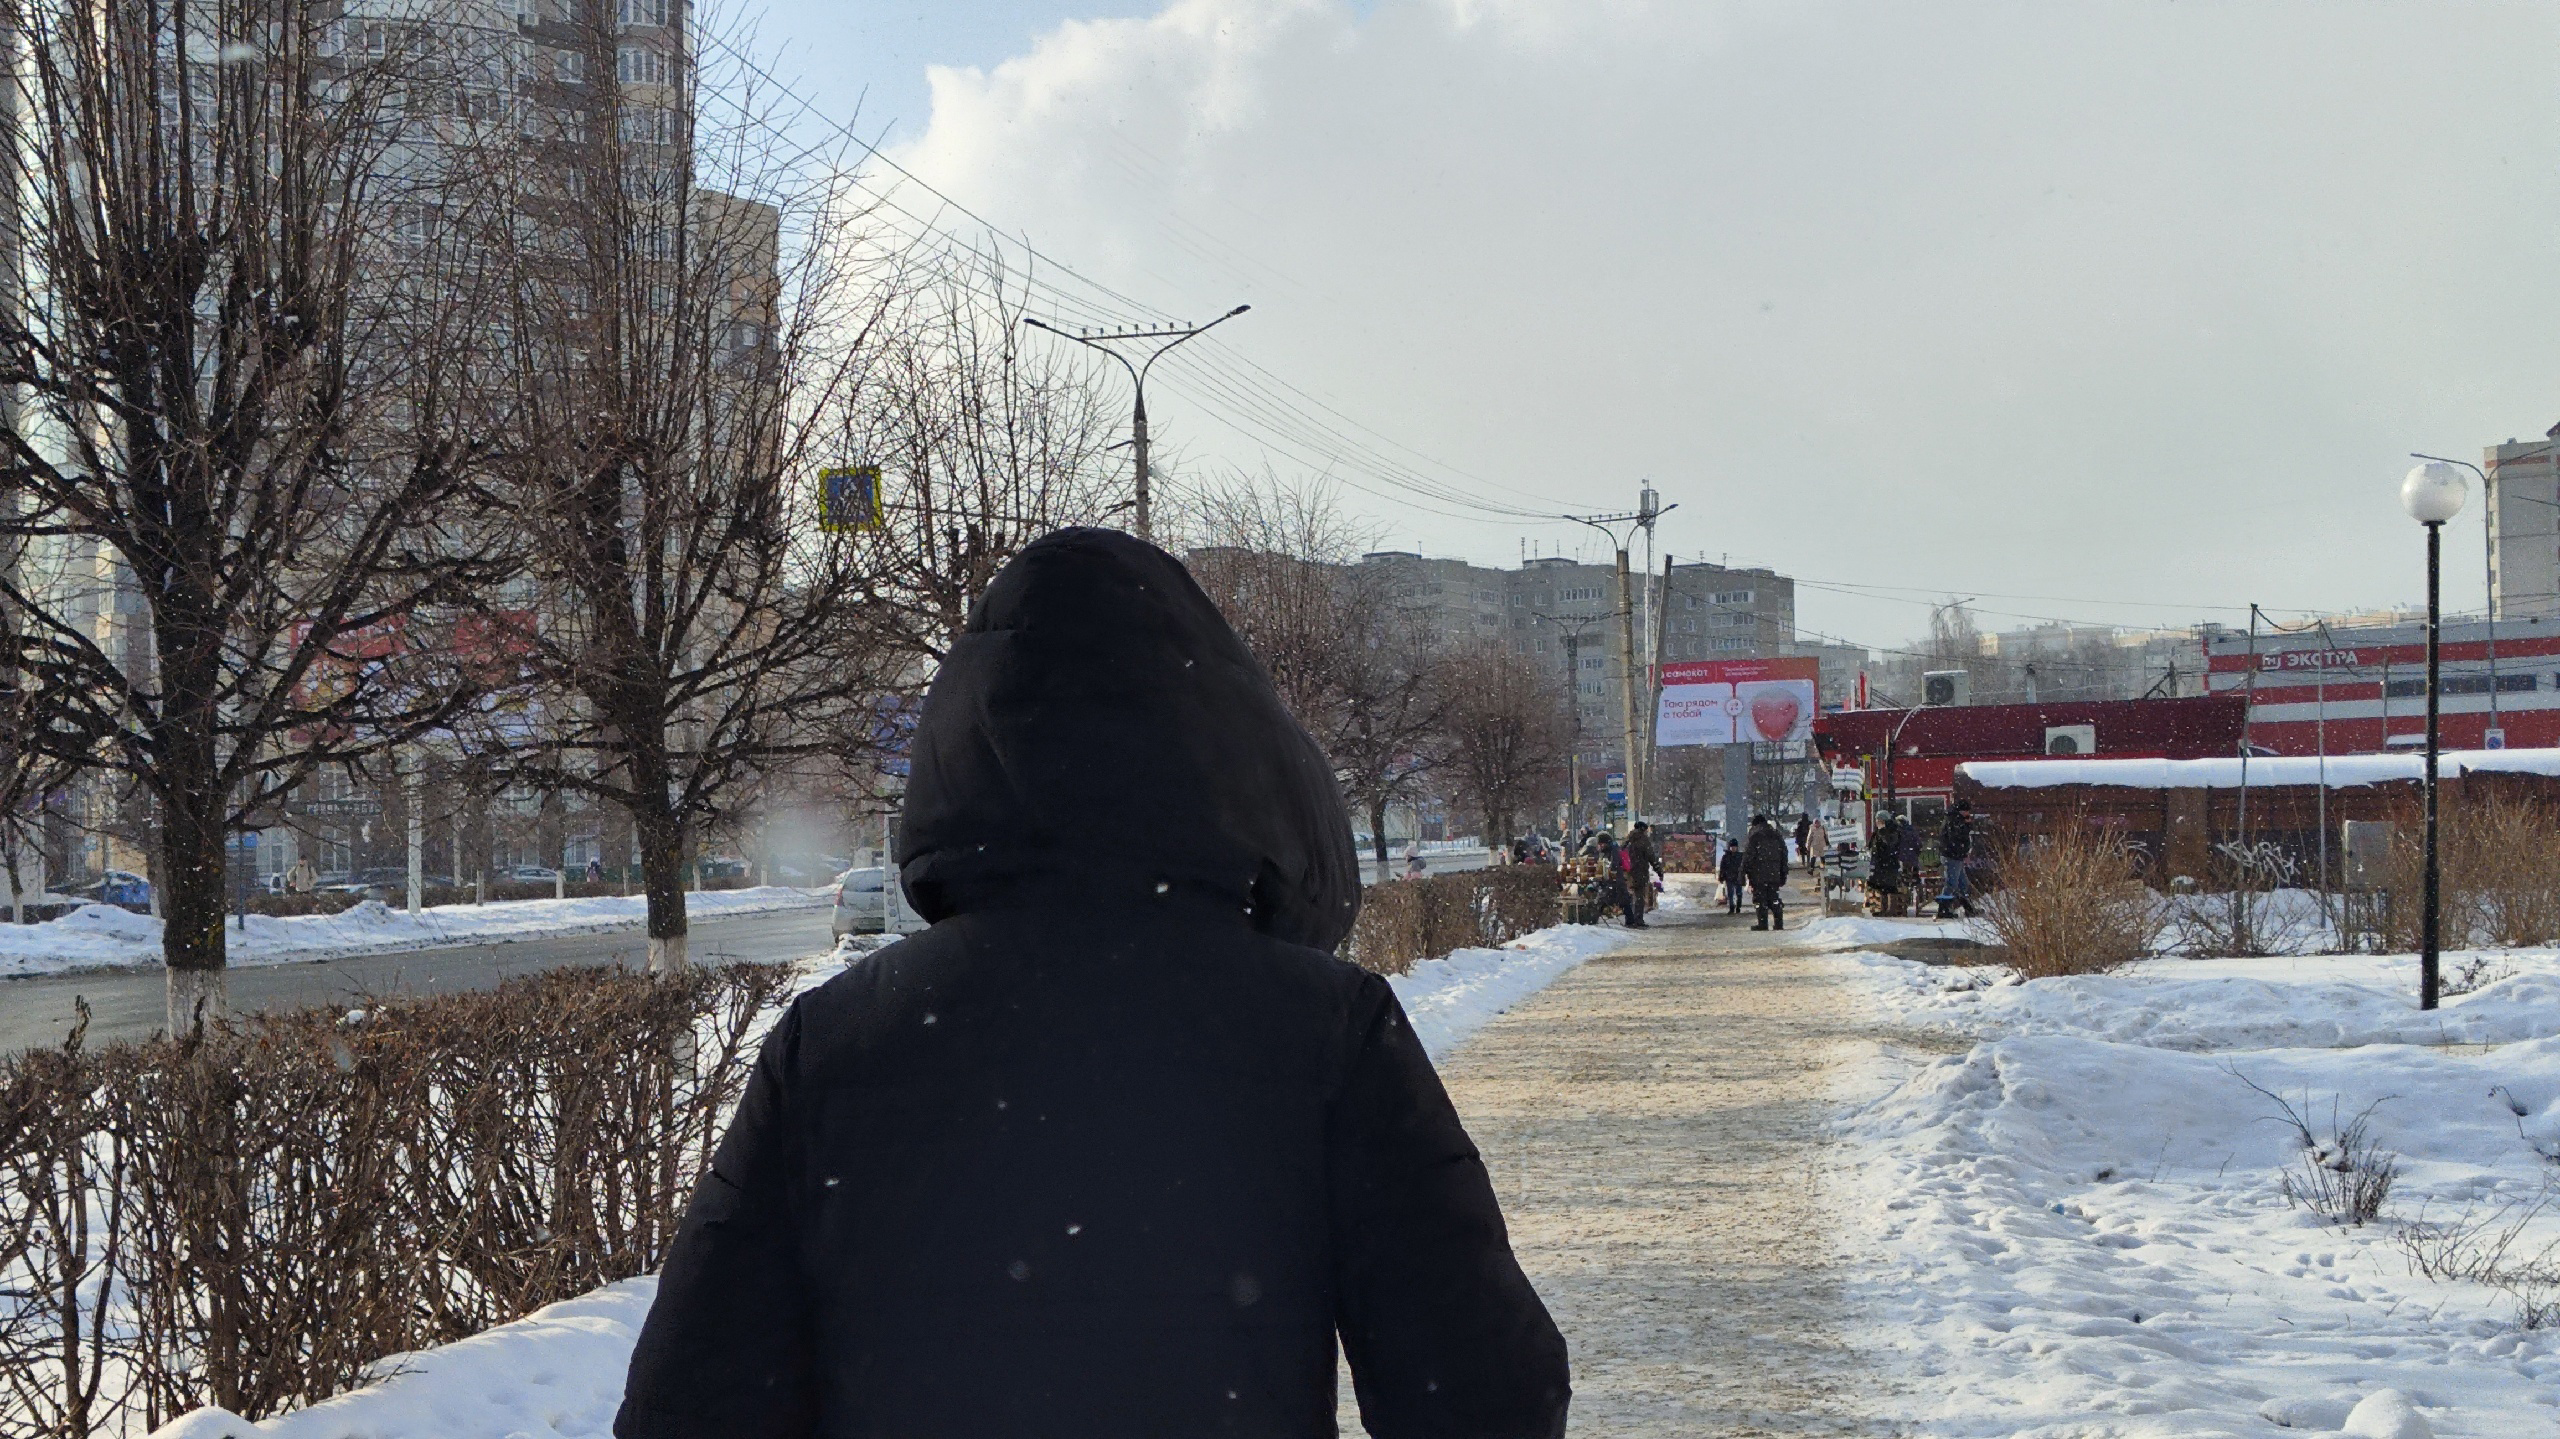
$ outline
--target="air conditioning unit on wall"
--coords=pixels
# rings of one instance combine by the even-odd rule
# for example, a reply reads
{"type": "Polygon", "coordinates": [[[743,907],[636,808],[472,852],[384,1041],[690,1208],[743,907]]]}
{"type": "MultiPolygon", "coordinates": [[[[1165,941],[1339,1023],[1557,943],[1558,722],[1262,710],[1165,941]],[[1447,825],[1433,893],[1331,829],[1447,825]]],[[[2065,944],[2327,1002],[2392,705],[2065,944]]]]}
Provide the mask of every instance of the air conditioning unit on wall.
{"type": "Polygon", "coordinates": [[[2044,753],[2050,756],[2073,756],[2094,754],[2096,747],[2095,726],[2085,725],[2046,726],[2044,733],[2044,753]]]}
{"type": "Polygon", "coordinates": [[[1924,672],[1923,679],[1923,704],[1929,706],[1960,706],[1970,703],[1970,673],[1962,670],[1924,672]]]}

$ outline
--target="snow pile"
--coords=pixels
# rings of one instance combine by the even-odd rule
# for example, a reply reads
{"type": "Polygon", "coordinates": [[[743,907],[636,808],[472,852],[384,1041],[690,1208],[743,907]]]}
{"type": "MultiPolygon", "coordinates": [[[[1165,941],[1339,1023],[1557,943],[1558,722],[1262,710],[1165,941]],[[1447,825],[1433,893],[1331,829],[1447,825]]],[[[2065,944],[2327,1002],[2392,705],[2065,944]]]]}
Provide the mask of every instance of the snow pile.
{"type": "MultiPolygon", "coordinates": [[[[2521,1327],[2515,1298],[2485,1285],[2433,1280],[2412,1272],[2402,1235],[2534,1205],[2560,1173],[2560,954],[2498,955],[2510,974],[2421,1016],[2410,956],[2147,962],[2111,975],[2006,983],[1993,970],[1934,967],[1869,953],[1843,956],[1838,967],[1888,1029],[1982,1041],[1944,1058],[1881,1053],[1888,1092],[1848,1116],[1833,1186],[1866,1261],[1852,1287],[1865,1350],[1895,1354],[1917,1380],[1886,1400],[1894,1418],[1927,1435],[2272,1435],[2286,1430],[2374,1435],[2513,1435],[2560,1428],[2560,1333],[2521,1327]],[[2370,1108],[2370,1135],[2399,1165],[2382,1218],[2363,1227],[2333,1225],[2288,1202],[2282,1182],[2305,1171],[2289,1104],[2323,1141],[2370,1108]]],[[[2519,1259],[2560,1238],[2560,1216],[2531,1222],[2519,1259]]]]}
{"type": "MultiPolygon", "coordinates": [[[[306,1409],[254,1424],[217,1409],[199,1410],[154,1432],[153,1439],[475,1439],[485,1436],[604,1435],[620,1403],[629,1357],[657,1287],[653,1275],[615,1284],[457,1343],[387,1360],[372,1366],[377,1382],[306,1409]]],[[[1559,926],[1521,937],[1501,947],[1462,950],[1389,979],[1431,1057],[1437,1062],[1493,1018],[1592,957],[1627,942],[1630,932],[1618,927],[1559,926]]],[[[826,956],[804,961],[791,994],[813,989],[892,941],[880,936],[847,936],[826,956]]]]}
{"type": "Polygon", "coordinates": [[[654,1276],[629,1280],[539,1310],[523,1319],[449,1345],[383,1360],[372,1367],[380,1383],[256,1425],[216,1408],[203,1408],[154,1432],[153,1439],[238,1439],[252,1434],[280,1439],[451,1439],[606,1434],[621,1400],[629,1356],[658,1284],[654,1276]]]}
{"type": "MultiPolygon", "coordinates": [[[[646,923],[646,898],[634,895],[433,907],[416,915],[370,900],[338,914],[285,917],[249,915],[245,935],[236,919],[227,928],[228,963],[236,967],[465,944],[504,943],[559,935],[627,929],[646,923]]],[[[87,905],[59,919],[28,926],[0,925],[0,979],[107,967],[156,966],[162,963],[162,921],[111,906],[87,905]]],[[[830,904],[832,888],[766,887],[687,894],[688,914],[695,919],[830,904]]]]}
{"type": "Polygon", "coordinates": [[[1388,979],[1428,1054],[1437,1063],[1493,1018],[1546,987],[1567,971],[1631,939],[1631,932],[1619,927],[1564,925],[1537,931],[1496,948],[1463,949],[1441,959],[1418,962],[1408,973],[1388,979]]]}

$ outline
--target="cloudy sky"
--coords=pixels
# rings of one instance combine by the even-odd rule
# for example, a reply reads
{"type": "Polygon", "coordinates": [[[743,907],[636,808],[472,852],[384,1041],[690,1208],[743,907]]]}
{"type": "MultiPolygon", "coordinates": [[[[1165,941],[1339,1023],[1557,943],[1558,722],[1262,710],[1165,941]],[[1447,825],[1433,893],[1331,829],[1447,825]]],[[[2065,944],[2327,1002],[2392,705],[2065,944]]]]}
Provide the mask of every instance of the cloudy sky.
{"type": "MultiPolygon", "coordinates": [[[[1499,512],[1625,509],[1648,479],[1673,503],[1658,543],[1673,553],[1768,565],[1826,586],[1801,592],[1803,627],[1886,645],[1920,629],[1929,597],[1978,596],[1989,628],[2029,615],[2143,624],[2404,602],[2422,594],[2418,535],[2395,501],[2409,450],[2459,454],[2560,423],[2560,7],[2489,0],[1934,4],[1887,0],[1174,0],[1169,4],[1012,0],[766,0],[756,43],[822,109],[857,122],[928,183],[1057,262],[1044,304],[1204,318],[1241,301],[1254,305],[1149,390],[1160,436],[1192,471],[1228,464],[1334,478],[1390,544],[1493,562],[1589,543],[1589,532],[1499,512]]],[[[2450,532],[2449,601],[2480,602],[2477,500],[2450,532]]]]}

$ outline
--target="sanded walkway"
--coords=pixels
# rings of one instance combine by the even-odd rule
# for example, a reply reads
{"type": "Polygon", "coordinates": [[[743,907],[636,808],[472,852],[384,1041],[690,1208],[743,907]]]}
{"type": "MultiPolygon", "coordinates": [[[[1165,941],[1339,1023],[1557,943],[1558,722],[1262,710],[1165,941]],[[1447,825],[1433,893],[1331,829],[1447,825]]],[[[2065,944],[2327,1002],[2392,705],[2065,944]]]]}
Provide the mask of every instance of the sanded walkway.
{"type": "MultiPolygon", "coordinates": [[[[1812,958],[1720,915],[1670,913],[1658,930],[1583,966],[1489,1026],[1441,1066],[1444,1079],[1487,1160],[1522,1261],[1569,1341],[1574,1374],[1571,1434],[1598,1436],[1846,1435],[1870,1432],[1844,1416],[1866,1380],[1838,1339],[1837,1244],[1817,1210],[1829,1068],[1851,1052],[1853,1019],[1812,958]]],[[[1344,1433],[1361,1434],[1345,1374],[1341,1418],[1344,1433]]]]}

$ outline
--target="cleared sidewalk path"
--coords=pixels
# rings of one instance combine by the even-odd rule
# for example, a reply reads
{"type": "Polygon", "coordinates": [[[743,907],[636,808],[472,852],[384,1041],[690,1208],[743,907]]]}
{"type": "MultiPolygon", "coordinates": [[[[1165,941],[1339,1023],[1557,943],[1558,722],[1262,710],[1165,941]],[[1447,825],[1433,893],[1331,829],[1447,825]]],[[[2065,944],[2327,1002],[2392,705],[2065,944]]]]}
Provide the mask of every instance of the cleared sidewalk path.
{"type": "MultiPolygon", "coordinates": [[[[1568,1338],[1574,1373],[1571,1433],[1596,1436],[1846,1435],[1872,1432],[1844,1417],[1867,1381],[1839,1340],[1838,1247],[1819,1211],[1831,1066],[1852,1054],[1853,1020],[1810,956],[1784,948],[1791,935],[1755,933],[1722,915],[1674,912],[1630,946],[1592,960],[1489,1026],[1442,1065],[1443,1079],[1484,1153],[1523,1263],[1568,1338]]],[[[1342,1430],[1361,1434],[1345,1374],[1342,1430]]]]}

